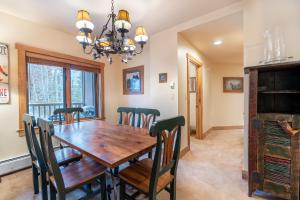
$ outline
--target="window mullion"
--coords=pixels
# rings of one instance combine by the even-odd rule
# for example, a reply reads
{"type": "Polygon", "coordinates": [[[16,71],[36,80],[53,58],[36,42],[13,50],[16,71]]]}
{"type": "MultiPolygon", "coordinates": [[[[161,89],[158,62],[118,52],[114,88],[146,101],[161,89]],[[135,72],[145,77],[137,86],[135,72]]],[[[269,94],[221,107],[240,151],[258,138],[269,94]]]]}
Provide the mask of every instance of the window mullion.
{"type": "Polygon", "coordinates": [[[72,107],[71,104],[71,72],[70,68],[65,68],[66,75],[65,78],[65,101],[66,107],[72,107]]]}

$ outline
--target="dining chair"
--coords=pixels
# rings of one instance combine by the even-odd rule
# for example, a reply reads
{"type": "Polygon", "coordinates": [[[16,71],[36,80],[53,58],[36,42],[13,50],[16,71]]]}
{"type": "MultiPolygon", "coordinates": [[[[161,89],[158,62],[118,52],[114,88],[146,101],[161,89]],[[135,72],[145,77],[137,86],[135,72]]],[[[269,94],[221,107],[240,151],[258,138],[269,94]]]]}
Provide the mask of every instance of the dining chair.
{"type": "MultiPolygon", "coordinates": [[[[138,118],[137,127],[142,128],[150,129],[151,126],[153,122],[155,122],[157,117],[161,115],[160,114],[159,110],[155,109],[143,108],[137,108],[136,111],[137,116],[138,114],[138,118]]],[[[152,158],[152,151],[154,150],[151,150],[148,154],[148,158],[152,158]]]]}
{"type": "Polygon", "coordinates": [[[68,193],[77,189],[81,188],[85,185],[100,181],[101,200],[107,200],[106,189],[106,174],[105,176],[106,167],[98,163],[92,159],[88,157],[84,157],[80,160],[69,165],[65,167],[59,167],[53,146],[52,139],[53,134],[54,136],[54,128],[53,123],[47,121],[42,119],[38,118],[38,125],[40,132],[42,136],[41,141],[43,148],[44,156],[47,166],[50,188],[50,196],[51,200],[55,200],[58,194],[59,200],[65,200],[68,193]]]}
{"type": "MultiPolygon", "coordinates": [[[[39,193],[39,176],[41,176],[42,198],[45,200],[47,199],[47,167],[41,146],[38,140],[35,132],[36,122],[35,117],[28,114],[23,114],[23,121],[26,141],[29,152],[31,157],[33,181],[34,189],[34,193],[37,194],[39,193]]],[[[58,166],[64,166],[76,161],[81,160],[82,156],[79,152],[73,149],[69,148],[62,149],[55,149],[55,156],[58,162],[58,166]]]]}
{"type": "MultiPolygon", "coordinates": [[[[59,125],[62,125],[63,123],[68,124],[75,123],[75,121],[80,122],[80,113],[84,112],[83,111],[83,108],[79,107],[75,107],[71,108],[59,108],[53,111],[54,116],[57,116],[58,114],[58,119],[59,125]]],[[[61,141],[60,142],[60,148],[70,147],[67,145],[63,145],[61,141]]]]}
{"type": "Polygon", "coordinates": [[[70,108],[61,108],[54,110],[54,115],[58,115],[59,124],[62,125],[63,121],[64,122],[67,124],[74,123],[75,121],[80,122],[80,113],[84,112],[83,111],[83,108],[79,107],[74,107],[70,108]]]}
{"type": "Polygon", "coordinates": [[[152,123],[155,122],[157,117],[161,115],[160,114],[159,110],[155,109],[143,108],[137,108],[136,111],[137,116],[138,114],[138,118],[137,127],[141,128],[145,128],[150,129],[152,123]]]}
{"type": "Polygon", "coordinates": [[[140,192],[145,194],[150,200],[155,200],[158,193],[165,189],[170,193],[170,200],[176,200],[176,175],[180,152],[181,134],[181,127],[185,125],[185,120],[183,116],[179,116],[172,118],[158,121],[153,123],[150,129],[150,136],[156,137],[157,141],[154,160],[147,158],[132,164],[119,172],[120,182],[120,200],[134,200],[135,198],[140,192]],[[126,185],[130,185],[138,191],[132,195],[128,195],[126,192],[126,185]]]}
{"type": "Polygon", "coordinates": [[[126,107],[119,107],[117,110],[117,111],[119,114],[119,125],[126,125],[135,126],[135,120],[136,108],[126,107]]]}

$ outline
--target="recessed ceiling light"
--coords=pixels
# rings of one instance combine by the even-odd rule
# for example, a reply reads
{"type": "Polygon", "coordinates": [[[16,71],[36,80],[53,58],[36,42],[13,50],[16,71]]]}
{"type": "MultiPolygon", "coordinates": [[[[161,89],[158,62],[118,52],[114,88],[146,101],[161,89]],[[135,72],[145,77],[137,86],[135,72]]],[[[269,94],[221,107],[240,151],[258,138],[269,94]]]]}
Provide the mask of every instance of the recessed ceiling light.
{"type": "Polygon", "coordinates": [[[213,41],[213,44],[216,46],[222,45],[223,44],[223,40],[218,39],[218,40],[213,41]]]}

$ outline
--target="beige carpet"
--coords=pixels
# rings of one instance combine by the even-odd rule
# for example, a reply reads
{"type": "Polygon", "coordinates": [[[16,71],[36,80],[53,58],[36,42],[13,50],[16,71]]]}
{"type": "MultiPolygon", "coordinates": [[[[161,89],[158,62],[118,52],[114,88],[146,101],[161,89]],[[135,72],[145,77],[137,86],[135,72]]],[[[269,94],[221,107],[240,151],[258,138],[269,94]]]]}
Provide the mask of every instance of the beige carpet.
{"type": "MultiPolygon", "coordinates": [[[[243,154],[243,130],[227,130],[225,131],[212,131],[202,142],[193,138],[191,140],[191,145],[192,151],[188,153],[185,157],[180,160],[178,171],[177,194],[177,200],[236,200],[261,199],[257,197],[250,199],[247,195],[247,183],[241,177],[243,154]]],[[[20,200],[41,199],[41,196],[33,194],[31,174],[31,170],[26,170],[2,178],[2,182],[0,184],[0,200],[20,200]]],[[[157,199],[164,200],[169,199],[168,192],[162,192],[157,199]]],[[[74,192],[67,198],[72,200],[82,195],[80,192],[74,192]]]]}

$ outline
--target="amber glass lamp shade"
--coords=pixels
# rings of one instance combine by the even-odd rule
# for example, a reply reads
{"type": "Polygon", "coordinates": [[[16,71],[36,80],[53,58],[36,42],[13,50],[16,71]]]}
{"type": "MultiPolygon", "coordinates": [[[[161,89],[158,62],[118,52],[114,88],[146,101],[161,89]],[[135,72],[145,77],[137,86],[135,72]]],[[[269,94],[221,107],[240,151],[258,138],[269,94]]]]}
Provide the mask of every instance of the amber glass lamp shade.
{"type": "Polygon", "coordinates": [[[115,26],[118,31],[123,33],[128,32],[129,32],[129,31],[131,27],[130,19],[128,11],[124,10],[120,10],[118,13],[118,14],[117,18],[115,22],[115,26]]]}
{"type": "Polygon", "coordinates": [[[148,36],[144,27],[142,26],[138,26],[136,29],[135,38],[134,38],[137,43],[141,44],[145,44],[148,40],[148,36]]]}
{"type": "Polygon", "coordinates": [[[93,31],[94,27],[93,22],[92,24],[90,16],[88,12],[84,10],[79,10],[77,16],[76,27],[82,32],[86,32],[91,33],[93,31]]]}
{"type": "Polygon", "coordinates": [[[80,31],[76,37],[76,38],[79,42],[80,43],[85,45],[93,43],[92,42],[91,33],[87,33],[87,36],[86,33],[80,31]]]}

